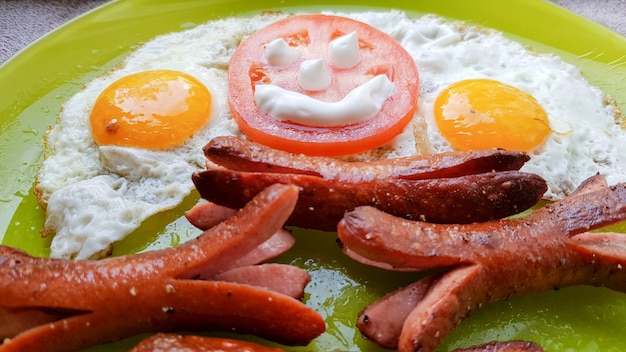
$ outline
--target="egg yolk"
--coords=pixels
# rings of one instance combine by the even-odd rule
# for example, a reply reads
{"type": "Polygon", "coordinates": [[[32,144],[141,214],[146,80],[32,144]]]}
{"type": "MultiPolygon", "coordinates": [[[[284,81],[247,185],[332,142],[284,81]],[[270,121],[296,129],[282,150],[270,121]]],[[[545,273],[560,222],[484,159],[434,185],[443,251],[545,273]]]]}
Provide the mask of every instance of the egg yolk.
{"type": "Polygon", "coordinates": [[[113,145],[160,150],[182,143],[207,123],[210,115],[211,103],[211,95],[207,88],[195,78],[187,74],[171,70],[154,70],[141,72],[123,77],[106,88],[97,99],[91,113],[90,122],[94,140],[99,145],[113,145]]]}
{"type": "Polygon", "coordinates": [[[460,81],[448,87],[437,97],[434,107],[435,120],[441,132],[451,145],[458,150],[478,150],[496,148],[502,148],[510,150],[530,151],[539,146],[544,142],[551,132],[549,121],[546,113],[537,101],[530,95],[516,88],[497,81],[485,79],[476,79],[460,81]]]}

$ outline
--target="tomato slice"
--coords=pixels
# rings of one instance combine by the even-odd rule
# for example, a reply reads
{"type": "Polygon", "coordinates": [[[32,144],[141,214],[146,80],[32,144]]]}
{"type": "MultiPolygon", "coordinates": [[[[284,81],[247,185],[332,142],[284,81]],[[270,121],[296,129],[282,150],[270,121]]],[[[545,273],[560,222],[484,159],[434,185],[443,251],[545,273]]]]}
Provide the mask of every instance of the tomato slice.
{"type": "Polygon", "coordinates": [[[232,56],[228,72],[230,109],[241,130],[249,139],[276,149],[311,155],[339,156],[353,154],[373,149],[388,142],[401,132],[411,119],[416,108],[419,90],[418,70],[412,57],[398,42],[388,35],[367,24],[344,17],[318,14],[293,16],[280,20],[257,31],[241,43],[232,56]],[[378,74],[385,74],[394,85],[393,91],[374,117],[348,125],[328,127],[317,127],[277,119],[258,110],[255,100],[254,92],[256,84],[271,84],[327,102],[335,102],[341,100],[352,90],[378,74]],[[326,57],[329,43],[334,39],[353,32],[357,33],[361,59],[355,66],[348,68],[339,68],[329,64],[326,57]],[[331,78],[331,85],[326,89],[319,91],[306,91],[297,84],[297,77],[300,65],[304,60],[324,58],[331,78]],[[267,44],[282,37],[289,46],[298,50],[299,56],[296,61],[286,66],[281,67],[269,65],[264,58],[267,44]]]}

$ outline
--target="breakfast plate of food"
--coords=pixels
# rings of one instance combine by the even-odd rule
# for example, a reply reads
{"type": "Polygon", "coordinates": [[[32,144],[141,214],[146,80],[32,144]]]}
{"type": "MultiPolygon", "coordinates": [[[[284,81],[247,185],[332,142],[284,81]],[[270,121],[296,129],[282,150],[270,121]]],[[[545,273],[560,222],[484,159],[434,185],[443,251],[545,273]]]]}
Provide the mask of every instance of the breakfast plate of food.
{"type": "Polygon", "coordinates": [[[625,116],[626,38],[544,1],[448,1],[413,3],[397,0],[381,6],[372,2],[236,1],[112,1],[58,28],[1,66],[0,211],[0,292],[10,303],[0,303],[0,351],[24,350],[46,341],[49,350],[129,351],[147,337],[146,344],[254,344],[290,350],[447,351],[475,346],[505,350],[618,351],[626,348],[619,332],[626,318],[626,241],[626,120],[625,116]]]}

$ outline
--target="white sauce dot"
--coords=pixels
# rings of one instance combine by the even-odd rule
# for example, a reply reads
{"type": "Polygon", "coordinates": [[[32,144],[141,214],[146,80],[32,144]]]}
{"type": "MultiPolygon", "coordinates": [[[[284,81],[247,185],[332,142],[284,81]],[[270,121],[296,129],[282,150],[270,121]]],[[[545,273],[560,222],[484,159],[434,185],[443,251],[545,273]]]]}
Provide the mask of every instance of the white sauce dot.
{"type": "Polygon", "coordinates": [[[356,66],[361,60],[358,38],[356,32],[352,32],[337,38],[330,42],[328,48],[328,59],[330,63],[339,68],[345,69],[356,66]]]}
{"type": "Polygon", "coordinates": [[[331,78],[327,70],[323,59],[312,59],[302,62],[301,64],[298,76],[298,83],[302,89],[310,91],[318,91],[323,90],[329,87],[331,83],[331,78]]]}
{"type": "Polygon", "coordinates": [[[287,66],[295,62],[299,58],[299,54],[296,49],[291,47],[286,43],[284,39],[280,38],[272,41],[267,45],[265,54],[264,56],[267,63],[273,66],[287,66]]]}

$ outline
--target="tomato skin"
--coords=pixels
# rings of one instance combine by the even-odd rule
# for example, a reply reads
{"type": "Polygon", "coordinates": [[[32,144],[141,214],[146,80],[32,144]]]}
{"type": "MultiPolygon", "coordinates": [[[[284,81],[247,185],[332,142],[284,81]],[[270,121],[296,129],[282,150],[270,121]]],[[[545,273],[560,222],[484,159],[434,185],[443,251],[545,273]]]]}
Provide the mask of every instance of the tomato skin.
{"type": "Polygon", "coordinates": [[[386,34],[364,23],[343,17],[317,14],[289,17],[264,27],[243,41],[232,56],[229,68],[229,101],[232,114],[244,134],[251,140],[278,149],[301,154],[330,156],[349,155],[373,149],[387,143],[403,130],[412,118],[416,108],[419,89],[419,76],[414,60],[398,42],[386,34]],[[380,73],[386,74],[395,86],[394,92],[384,103],[379,113],[372,118],[356,124],[338,127],[313,127],[278,120],[257,110],[254,95],[254,84],[275,84],[285,89],[305,94],[323,101],[338,101],[354,88],[380,73]],[[342,69],[326,64],[332,80],[331,86],[327,90],[314,92],[305,91],[297,85],[297,73],[301,62],[309,59],[325,58],[327,45],[334,38],[354,31],[358,34],[361,51],[361,61],[354,68],[342,69]],[[299,59],[288,67],[276,67],[265,64],[263,60],[266,44],[277,38],[282,38],[301,53],[299,59]]]}

